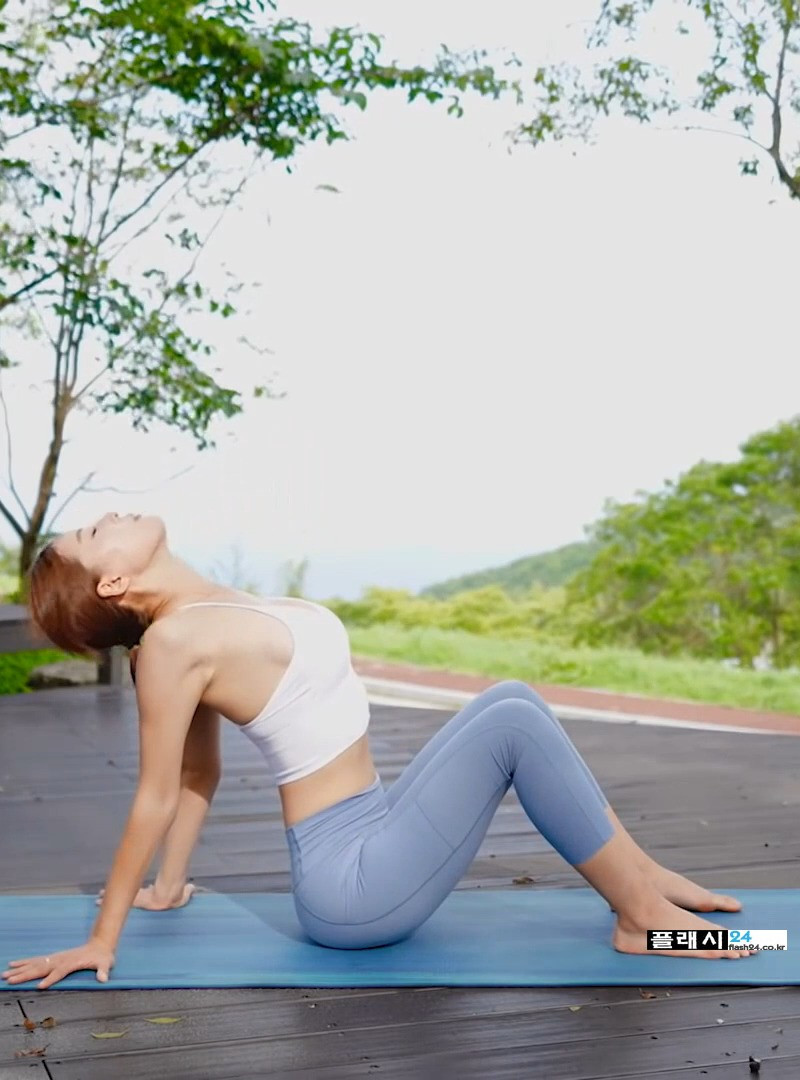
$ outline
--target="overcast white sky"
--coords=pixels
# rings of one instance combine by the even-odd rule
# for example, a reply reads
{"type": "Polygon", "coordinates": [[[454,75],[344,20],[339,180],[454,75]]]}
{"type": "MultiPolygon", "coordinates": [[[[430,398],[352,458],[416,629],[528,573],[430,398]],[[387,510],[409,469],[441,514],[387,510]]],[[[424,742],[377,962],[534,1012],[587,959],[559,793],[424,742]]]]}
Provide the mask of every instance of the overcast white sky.
{"type": "MultiPolygon", "coordinates": [[[[175,548],[204,570],[238,546],[250,575],[268,592],[276,591],[275,568],[283,559],[309,556],[308,594],[356,596],[367,583],[418,589],[433,580],[577,540],[608,498],[656,488],[701,458],[730,459],[744,438],[798,412],[797,277],[790,255],[800,239],[800,214],[766,168],[756,181],[737,175],[742,146],[736,139],[615,125],[600,133],[597,144],[509,150],[504,134],[516,118],[510,107],[478,102],[458,122],[432,107],[384,94],[349,121],[355,141],[304,151],[290,176],[276,166],[253,186],[206,254],[211,277],[222,266],[262,285],[251,313],[217,329],[223,375],[238,380],[254,360],[235,343],[242,333],[269,346],[285,400],[255,402],[244,416],[219,428],[219,448],[202,454],[166,431],[136,436],[119,420],[75,422],[59,488],[62,498],[89,469],[100,467],[96,484],[152,489],[141,495],[86,494],[75,500],[58,524],[69,529],[110,509],[163,513],[175,548]],[[191,471],[169,484],[159,481],[191,464],[191,471]]],[[[412,62],[438,45],[512,47],[534,62],[563,55],[580,41],[580,20],[598,8],[596,0],[527,4],[497,0],[491,4],[293,0],[280,10],[324,24],[358,23],[387,35],[389,53],[412,62]]],[[[41,462],[48,396],[30,364],[4,383],[12,404],[17,480],[30,499],[41,462]]]]}

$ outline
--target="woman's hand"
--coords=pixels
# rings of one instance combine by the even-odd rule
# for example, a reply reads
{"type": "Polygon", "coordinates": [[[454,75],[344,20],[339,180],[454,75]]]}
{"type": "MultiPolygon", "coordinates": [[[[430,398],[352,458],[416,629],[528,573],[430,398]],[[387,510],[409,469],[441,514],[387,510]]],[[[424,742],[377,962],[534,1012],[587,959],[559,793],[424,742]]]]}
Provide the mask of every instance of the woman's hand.
{"type": "MultiPolygon", "coordinates": [[[[158,888],[157,884],[140,888],[134,899],[132,906],[141,909],[155,911],[167,910],[184,906],[188,903],[195,890],[195,886],[191,884],[185,884],[178,890],[168,893],[158,888]]],[[[105,890],[101,888],[96,904],[101,905],[105,890]]]]}
{"type": "Polygon", "coordinates": [[[107,982],[115,960],[114,953],[103,943],[95,939],[91,939],[85,943],[75,948],[54,953],[48,956],[40,956],[11,961],[7,970],[2,973],[2,978],[11,985],[35,979],[42,979],[37,988],[47,989],[73,972],[88,969],[96,969],[98,981],[107,982]]]}

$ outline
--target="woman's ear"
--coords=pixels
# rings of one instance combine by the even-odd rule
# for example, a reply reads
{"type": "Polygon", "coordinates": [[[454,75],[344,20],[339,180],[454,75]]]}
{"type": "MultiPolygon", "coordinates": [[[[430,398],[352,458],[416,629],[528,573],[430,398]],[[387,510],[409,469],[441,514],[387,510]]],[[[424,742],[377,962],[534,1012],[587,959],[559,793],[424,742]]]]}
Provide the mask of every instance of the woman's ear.
{"type": "Polygon", "coordinates": [[[117,575],[118,576],[101,578],[96,587],[97,595],[104,599],[108,599],[123,596],[127,591],[131,582],[128,577],[117,575]]]}

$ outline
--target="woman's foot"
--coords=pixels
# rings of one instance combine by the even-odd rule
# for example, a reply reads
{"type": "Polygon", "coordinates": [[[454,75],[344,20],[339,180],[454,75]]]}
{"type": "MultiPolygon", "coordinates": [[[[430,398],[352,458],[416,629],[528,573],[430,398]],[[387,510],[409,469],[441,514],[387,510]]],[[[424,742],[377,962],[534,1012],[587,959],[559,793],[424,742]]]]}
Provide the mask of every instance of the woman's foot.
{"type": "Polygon", "coordinates": [[[724,958],[737,959],[751,955],[755,950],[697,950],[647,949],[646,930],[684,930],[695,931],[720,930],[719,926],[698,917],[671,903],[663,897],[659,897],[635,914],[628,912],[618,916],[612,937],[612,944],[617,951],[630,954],[658,954],[708,959],[719,959],[724,958]]]}
{"type": "Polygon", "coordinates": [[[678,907],[693,911],[706,912],[718,911],[729,912],[739,912],[742,907],[741,902],[734,897],[723,894],[716,894],[681,875],[667,869],[651,860],[651,865],[644,867],[645,872],[660,894],[667,900],[678,907]]]}

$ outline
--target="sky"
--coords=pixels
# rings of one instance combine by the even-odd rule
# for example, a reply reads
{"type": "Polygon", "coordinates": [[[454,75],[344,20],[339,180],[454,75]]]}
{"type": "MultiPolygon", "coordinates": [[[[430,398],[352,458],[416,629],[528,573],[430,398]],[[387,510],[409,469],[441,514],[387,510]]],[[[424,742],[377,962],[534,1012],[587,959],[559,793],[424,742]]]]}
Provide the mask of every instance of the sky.
{"type": "MultiPolygon", "coordinates": [[[[189,440],[157,427],[146,435],[130,432],[121,419],[77,417],[63,461],[56,506],[88,472],[97,470],[93,486],[120,489],[82,493],[57,520],[60,528],[74,528],[110,510],[163,514],[173,547],[201,570],[241,575],[270,595],[281,591],[279,569],[285,560],[308,557],[307,596],[355,598],[368,584],[415,590],[445,577],[502,563],[582,538],[609,498],[624,500],[660,486],[701,459],[731,460],[746,437],[796,415],[800,382],[795,346],[796,276],[788,259],[800,238],[800,213],[767,167],[756,180],[738,175],[743,144],[732,138],[615,122],[599,129],[595,143],[511,148],[506,133],[521,116],[511,105],[475,101],[459,121],[430,106],[383,93],[347,120],[353,140],[303,151],[290,174],[275,166],[254,182],[211,241],[202,265],[212,281],[229,272],[261,286],[243,293],[242,314],[208,330],[218,347],[219,379],[243,386],[272,372],[282,399],[251,402],[244,415],[216,427],[217,449],[198,453],[189,440]],[[271,350],[265,364],[237,342],[243,336],[271,350]]],[[[597,0],[528,5],[497,0],[489,4],[292,0],[279,11],[323,25],[356,23],[386,35],[387,53],[408,62],[432,56],[438,46],[512,48],[531,64],[576,54],[597,0]]],[[[32,498],[47,432],[47,392],[33,358],[3,380],[10,408],[17,487],[32,498]]],[[[675,60],[678,39],[662,35],[667,59],[675,60]]],[[[0,444],[0,480],[8,474],[0,444]]],[[[13,540],[3,522],[0,540],[13,540]]]]}

